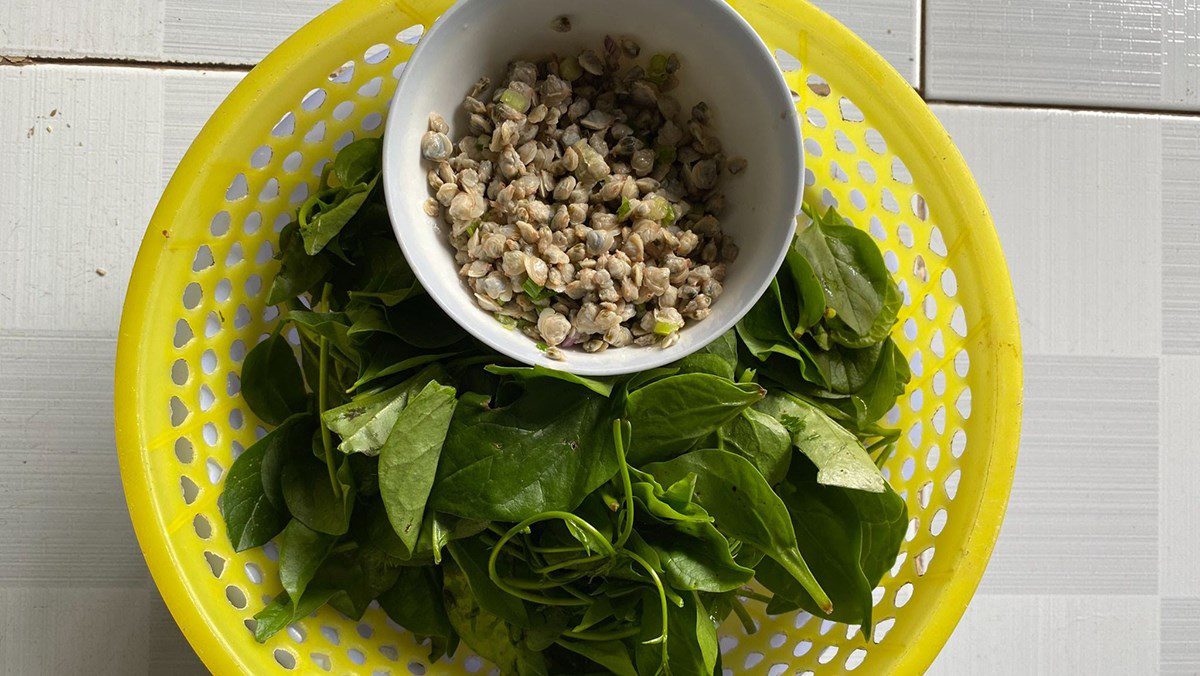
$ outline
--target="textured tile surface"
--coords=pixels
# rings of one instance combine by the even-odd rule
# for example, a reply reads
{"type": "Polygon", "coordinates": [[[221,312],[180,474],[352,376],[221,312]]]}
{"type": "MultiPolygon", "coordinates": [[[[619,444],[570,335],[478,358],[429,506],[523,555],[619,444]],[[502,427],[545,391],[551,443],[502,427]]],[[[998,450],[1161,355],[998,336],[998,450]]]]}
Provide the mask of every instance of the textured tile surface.
{"type": "Polygon", "coordinates": [[[933,107],[964,154],[988,202],[1006,254],[1019,304],[1023,345],[1027,353],[1154,356],[1161,352],[1162,298],[1163,121],[1151,116],[949,106],[933,107]]]}
{"type": "Polygon", "coordinates": [[[1055,357],[1031,355],[1026,358],[1025,410],[1020,457],[1004,529],[980,591],[987,594],[1090,594],[1102,589],[1109,595],[1152,595],[1158,593],[1158,528],[1159,482],[1158,459],[1158,360],[1141,358],[1055,357]]]}
{"type": "Polygon", "coordinates": [[[1200,105],[1200,7],[1195,0],[927,0],[926,93],[931,97],[970,101],[1068,104],[1198,111],[1200,105]]]}
{"type": "Polygon", "coordinates": [[[1161,646],[1159,666],[1162,674],[1200,674],[1200,598],[1163,598],[1161,610],[1161,646]]]}
{"type": "Polygon", "coordinates": [[[1163,352],[1169,354],[1200,355],[1200,119],[1171,119],[1163,123],[1162,270],[1163,352]]]}
{"type": "Polygon", "coordinates": [[[1153,674],[1157,665],[1159,599],[1155,596],[1047,595],[1033,597],[980,595],[975,598],[951,641],[928,673],[939,676],[951,676],[963,674],[1153,674]]]}

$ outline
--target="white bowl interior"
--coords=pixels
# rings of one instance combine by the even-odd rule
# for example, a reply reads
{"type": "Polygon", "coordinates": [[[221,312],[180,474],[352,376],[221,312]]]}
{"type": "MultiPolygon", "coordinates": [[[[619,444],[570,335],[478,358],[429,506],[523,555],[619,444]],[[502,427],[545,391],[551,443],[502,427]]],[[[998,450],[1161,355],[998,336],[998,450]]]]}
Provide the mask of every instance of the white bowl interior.
{"type": "Polygon", "coordinates": [[[391,219],[402,249],[424,287],[450,316],[483,342],[518,360],[584,375],[611,375],[635,372],[667,364],[698,350],[735,325],[766,288],[782,260],[793,231],[802,196],[803,154],[799,123],[791,95],[772,56],[747,24],[721,0],[463,0],[443,15],[423,37],[403,73],[390,110],[385,139],[384,182],[391,219]],[[671,349],[629,347],[592,354],[568,348],[565,361],[550,360],[526,335],[505,328],[477,305],[459,275],[441,222],[424,214],[423,202],[431,196],[425,179],[430,166],[420,158],[419,145],[430,111],[444,115],[450,124],[452,140],[466,128],[460,102],[480,76],[487,75],[498,84],[512,59],[574,54],[587,47],[601,51],[604,35],[631,36],[642,45],[641,64],[656,52],[675,53],[681,58],[680,85],[673,93],[687,111],[701,99],[711,105],[714,129],[728,156],[744,156],[750,163],[742,174],[724,177],[727,207],[721,218],[722,228],[734,237],[741,250],[707,319],[687,325],[671,349]],[[564,34],[550,29],[553,18],[566,15],[573,29],[564,34]]]}

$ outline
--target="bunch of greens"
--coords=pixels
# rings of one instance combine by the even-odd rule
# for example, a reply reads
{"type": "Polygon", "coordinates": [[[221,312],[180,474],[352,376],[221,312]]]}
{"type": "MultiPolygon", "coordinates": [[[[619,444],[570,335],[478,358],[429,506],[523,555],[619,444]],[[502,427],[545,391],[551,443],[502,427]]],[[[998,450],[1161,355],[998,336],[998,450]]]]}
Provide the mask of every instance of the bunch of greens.
{"type": "Polygon", "coordinates": [[[271,431],[236,458],[219,503],[232,544],[238,552],[277,540],[281,593],[256,615],[255,636],[261,641],[326,604],[357,620],[375,600],[391,618],[429,643],[431,659],[453,654],[461,641],[508,673],[720,674],[716,624],[733,613],[752,631],[755,622],[743,603],[765,603],[765,613],[806,611],[871,630],[872,590],[894,562],[908,521],[906,507],[878,470],[897,434],[876,424],[908,383],[906,361],[889,337],[901,298],[872,240],[830,211],[799,232],[775,283],[736,330],[672,366],[631,376],[593,379],[513,363],[471,339],[422,292],[393,239],[379,187],[380,142],[364,139],[340,152],[318,191],[279,236],[280,269],[269,295],[284,311],[274,332],[249,352],[243,365],[242,392],[248,406],[271,431]],[[755,579],[767,593],[746,588],[755,579]]]}

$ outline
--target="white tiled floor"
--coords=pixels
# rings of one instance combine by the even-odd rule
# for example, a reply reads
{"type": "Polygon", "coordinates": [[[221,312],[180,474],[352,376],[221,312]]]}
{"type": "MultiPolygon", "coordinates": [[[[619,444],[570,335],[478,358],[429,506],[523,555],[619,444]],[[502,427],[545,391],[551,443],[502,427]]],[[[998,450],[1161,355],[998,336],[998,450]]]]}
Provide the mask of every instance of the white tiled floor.
{"type": "MultiPolygon", "coordinates": [[[[943,674],[1200,673],[1200,503],[1195,496],[1200,471],[1200,142],[1200,4],[1195,0],[818,0],[871,43],[930,100],[972,167],[993,211],[1017,290],[1027,362],[1026,421],[1009,518],[979,592],[933,670],[943,674]]],[[[118,314],[138,240],[167,177],[210,112],[251,63],[333,0],[0,0],[0,57],[34,57],[34,65],[0,65],[0,269],[0,674],[177,673],[202,669],[163,608],[146,572],[121,497],[111,426],[111,368],[118,314]]]]}

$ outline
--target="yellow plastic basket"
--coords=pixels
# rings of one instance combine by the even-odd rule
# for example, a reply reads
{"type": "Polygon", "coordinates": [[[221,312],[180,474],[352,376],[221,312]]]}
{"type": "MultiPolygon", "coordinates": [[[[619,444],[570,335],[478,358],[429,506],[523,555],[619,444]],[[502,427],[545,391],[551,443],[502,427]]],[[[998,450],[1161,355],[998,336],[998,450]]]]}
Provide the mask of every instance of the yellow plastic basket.
{"type": "MultiPolygon", "coordinates": [[[[379,134],[395,82],[420,35],[449,4],[449,0],[346,0],[320,16],[277,49],[246,77],[209,121],[176,171],[148,228],[133,273],[122,320],[116,372],[116,430],[126,497],[144,556],[170,611],[206,665],[216,673],[320,672],[374,674],[487,672],[491,668],[463,649],[454,662],[427,663],[426,651],[375,607],[357,624],[326,608],[260,646],[245,625],[264,602],[279,591],[274,550],[233,553],[215,506],[234,453],[255,441],[257,422],[239,397],[239,370],[245,353],[276,319],[263,302],[277,264],[271,258],[278,231],[318,182],[323,164],[354,137],[379,134]]],[[[748,636],[736,622],[722,629],[724,667],[736,673],[916,673],[929,666],[964,611],[996,541],[1013,477],[1021,406],[1021,363],[1015,304],[1005,262],[985,204],[957,149],[916,92],[878,55],[830,16],[799,0],[731,0],[773,50],[794,91],[807,139],[807,201],[832,205],[876,237],[906,296],[896,339],[912,363],[913,382],[892,416],[905,433],[885,471],[907,501],[912,520],[898,560],[875,593],[877,626],[867,641],[852,627],[816,620],[804,613],[762,620],[758,633],[748,636]]]]}

